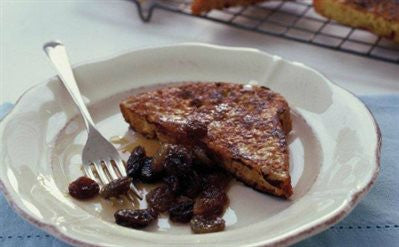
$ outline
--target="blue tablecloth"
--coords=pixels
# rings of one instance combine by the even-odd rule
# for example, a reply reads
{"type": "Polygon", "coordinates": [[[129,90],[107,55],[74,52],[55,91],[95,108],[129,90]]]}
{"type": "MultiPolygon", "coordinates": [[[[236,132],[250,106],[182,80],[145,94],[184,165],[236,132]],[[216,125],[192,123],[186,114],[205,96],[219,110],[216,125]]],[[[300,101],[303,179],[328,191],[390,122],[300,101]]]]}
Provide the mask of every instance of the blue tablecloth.
{"type": "MultiPolygon", "coordinates": [[[[298,246],[399,246],[399,127],[399,95],[393,95],[389,96],[369,96],[361,98],[371,110],[376,118],[382,132],[383,139],[380,175],[375,185],[367,196],[358,205],[349,216],[336,225],[325,231],[315,236],[296,244],[298,246]]],[[[46,233],[27,223],[11,210],[2,195],[0,195],[0,246],[68,246],[46,233]]],[[[11,108],[11,104],[3,104],[0,108],[0,118],[7,110],[11,108]]]]}

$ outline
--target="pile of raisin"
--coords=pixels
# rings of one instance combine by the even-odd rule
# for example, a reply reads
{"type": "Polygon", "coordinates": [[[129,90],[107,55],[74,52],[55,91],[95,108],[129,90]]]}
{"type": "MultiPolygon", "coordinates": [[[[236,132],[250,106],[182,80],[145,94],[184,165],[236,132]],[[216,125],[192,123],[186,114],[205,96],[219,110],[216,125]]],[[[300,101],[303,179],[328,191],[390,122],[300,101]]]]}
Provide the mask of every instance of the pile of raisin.
{"type": "Polygon", "coordinates": [[[134,149],[129,157],[126,167],[127,177],[114,180],[101,188],[95,181],[83,176],[69,185],[69,192],[75,199],[89,199],[99,195],[106,199],[117,197],[128,192],[132,181],[139,180],[144,183],[156,183],[160,185],[148,193],[145,198],[148,205],[148,209],[122,209],[115,212],[114,217],[117,224],[123,226],[138,229],[143,228],[155,222],[159,214],[168,213],[171,221],[182,224],[189,223],[194,233],[205,233],[221,231],[225,229],[225,222],[222,217],[229,201],[226,191],[231,178],[221,171],[207,156],[205,150],[198,148],[187,148],[181,145],[163,144],[155,157],[148,157],[143,147],[139,146],[134,149]]]}
{"type": "Polygon", "coordinates": [[[225,227],[225,221],[221,218],[229,202],[226,192],[230,179],[230,177],[221,172],[211,161],[201,149],[189,149],[181,145],[163,144],[155,156],[151,158],[146,156],[145,150],[140,146],[135,148],[130,155],[126,168],[128,176],[134,179],[139,179],[145,183],[163,182],[162,184],[151,191],[146,196],[146,200],[148,205],[148,209],[118,211],[115,215],[116,223],[128,227],[137,228],[141,228],[153,222],[159,213],[168,213],[171,221],[179,223],[189,223],[194,233],[204,233],[222,231],[225,227]]]}

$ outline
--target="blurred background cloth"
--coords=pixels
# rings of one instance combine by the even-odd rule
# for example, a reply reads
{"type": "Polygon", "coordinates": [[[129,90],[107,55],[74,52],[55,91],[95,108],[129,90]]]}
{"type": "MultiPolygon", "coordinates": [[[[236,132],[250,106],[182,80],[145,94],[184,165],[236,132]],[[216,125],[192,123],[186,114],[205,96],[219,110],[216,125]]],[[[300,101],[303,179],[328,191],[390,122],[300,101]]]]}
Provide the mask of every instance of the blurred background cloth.
{"type": "MultiPolygon", "coordinates": [[[[369,193],[346,218],[336,225],[321,233],[296,244],[297,247],[314,246],[398,246],[399,242],[399,169],[398,163],[399,157],[399,95],[383,95],[381,96],[365,96],[361,97],[362,101],[367,105],[374,115],[381,129],[383,141],[382,147],[381,164],[380,174],[374,186],[369,193]]],[[[24,221],[9,207],[3,195],[0,195],[0,246],[12,246],[19,247],[30,246],[34,247],[39,246],[69,246],[46,233],[24,221]]],[[[12,105],[8,103],[0,106],[0,118],[6,112],[11,109],[12,105]]]]}

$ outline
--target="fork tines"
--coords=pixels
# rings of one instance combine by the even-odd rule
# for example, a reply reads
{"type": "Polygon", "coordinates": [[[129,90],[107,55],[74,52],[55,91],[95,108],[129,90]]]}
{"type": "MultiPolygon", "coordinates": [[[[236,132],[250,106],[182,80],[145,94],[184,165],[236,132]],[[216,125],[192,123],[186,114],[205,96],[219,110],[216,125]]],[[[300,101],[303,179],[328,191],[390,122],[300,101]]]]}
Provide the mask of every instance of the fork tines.
{"type": "MultiPolygon", "coordinates": [[[[93,162],[89,165],[84,165],[83,167],[86,175],[92,179],[100,182],[100,186],[104,186],[112,181],[126,176],[125,165],[124,167],[123,161],[119,160],[118,161],[112,160],[100,160],[93,162]]],[[[142,197],[135,186],[132,184],[130,187],[135,196],[142,200],[142,197]]],[[[134,196],[128,193],[129,199],[134,200],[134,196]]]]}

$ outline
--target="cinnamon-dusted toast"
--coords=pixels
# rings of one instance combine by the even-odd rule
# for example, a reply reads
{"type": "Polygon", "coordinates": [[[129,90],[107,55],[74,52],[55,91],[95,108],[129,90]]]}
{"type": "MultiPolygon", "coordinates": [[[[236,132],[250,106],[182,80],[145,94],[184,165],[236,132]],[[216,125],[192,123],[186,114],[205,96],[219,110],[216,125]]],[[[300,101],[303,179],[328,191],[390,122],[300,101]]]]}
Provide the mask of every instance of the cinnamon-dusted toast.
{"type": "Polygon", "coordinates": [[[221,9],[236,6],[242,5],[242,6],[255,4],[261,2],[266,1],[264,0],[194,0],[191,6],[192,12],[193,14],[198,15],[203,14],[201,13],[207,12],[213,9],[221,9]]]}
{"type": "Polygon", "coordinates": [[[157,138],[162,142],[199,146],[204,149],[209,156],[240,180],[257,190],[286,198],[290,197],[292,193],[291,181],[289,171],[289,153],[286,137],[291,129],[290,110],[288,105],[282,96],[265,87],[227,83],[191,83],[173,87],[168,87],[132,96],[120,103],[120,108],[125,119],[134,130],[150,138],[157,138]]]}
{"type": "Polygon", "coordinates": [[[365,29],[371,31],[377,35],[391,39],[399,44],[399,0],[314,0],[313,3],[315,10],[320,14],[328,18],[336,20],[338,22],[352,27],[365,29]]]}

